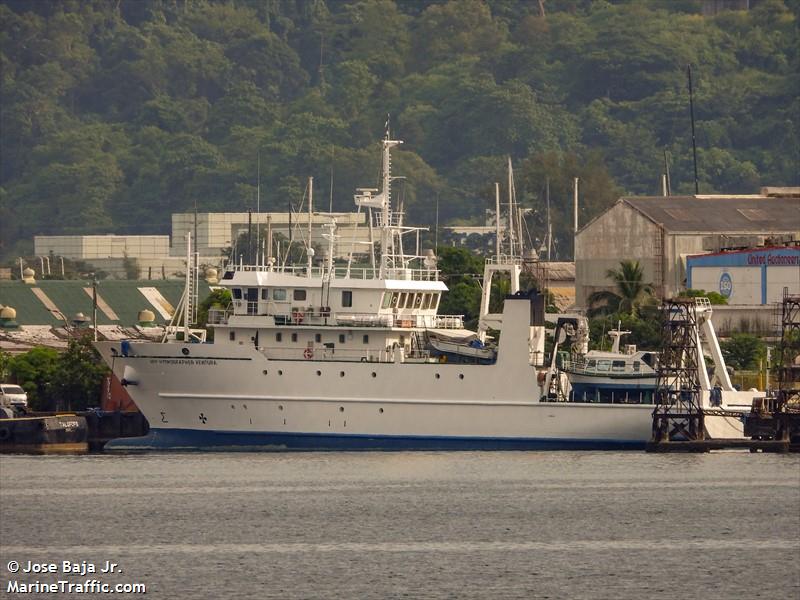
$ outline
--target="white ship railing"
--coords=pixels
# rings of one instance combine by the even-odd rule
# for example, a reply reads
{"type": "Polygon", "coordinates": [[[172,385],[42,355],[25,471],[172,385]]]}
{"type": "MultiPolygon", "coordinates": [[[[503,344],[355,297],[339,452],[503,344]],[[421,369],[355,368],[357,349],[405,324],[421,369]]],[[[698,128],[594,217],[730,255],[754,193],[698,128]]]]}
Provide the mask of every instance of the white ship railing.
{"type": "Polygon", "coordinates": [[[504,255],[500,254],[502,255],[489,257],[485,259],[485,264],[490,265],[520,265],[523,263],[523,259],[518,256],[504,255]]]}
{"type": "MultiPolygon", "coordinates": [[[[275,315],[258,314],[252,313],[248,316],[274,316],[276,325],[319,326],[381,327],[388,328],[457,329],[464,329],[464,315],[418,315],[362,313],[346,312],[336,313],[317,307],[312,309],[294,310],[290,313],[275,315]]],[[[225,309],[217,308],[209,308],[207,321],[208,325],[227,325],[233,313],[233,306],[225,309]]],[[[245,301],[233,301],[242,303],[245,301]]]]}
{"type": "Polygon", "coordinates": [[[567,360],[563,362],[561,367],[563,371],[576,374],[599,376],[618,375],[650,376],[655,377],[656,373],[648,366],[642,362],[634,363],[627,363],[623,365],[614,365],[611,359],[602,359],[596,363],[590,365],[586,360],[567,360]]]}
{"type": "MultiPolygon", "coordinates": [[[[300,277],[321,279],[328,276],[328,270],[320,266],[312,266],[312,267],[296,265],[277,268],[264,265],[257,265],[229,264],[226,269],[227,273],[239,271],[244,272],[272,272],[293,275],[300,277]]],[[[403,268],[392,268],[388,270],[384,279],[397,280],[426,281],[439,281],[439,269],[417,268],[403,268]]],[[[346,279],[369,280],[380,279],[380,269],[371,267],[336,267],[329,273],[332,279],[341,280],[346,279]]],[[[230,279],[230,277],[223,277],[223,279],[230,279]]]]}
{"type": "Polygon", "coordinates": [[[220,308],[211,308],[208,310],[207,325],[226,325],[229,317],[233,314],[232,306],[224,309],[220,308]]]}

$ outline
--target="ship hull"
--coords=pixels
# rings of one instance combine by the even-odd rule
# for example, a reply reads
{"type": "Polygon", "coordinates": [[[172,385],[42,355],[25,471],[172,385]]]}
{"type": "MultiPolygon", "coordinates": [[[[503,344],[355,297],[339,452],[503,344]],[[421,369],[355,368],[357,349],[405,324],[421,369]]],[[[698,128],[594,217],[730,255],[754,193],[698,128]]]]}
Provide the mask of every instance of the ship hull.
{"type": "Polygon", "coordinates": [[[119,345],[100,342],[97,347],[147,418],[152,430],[149,436],[109,442],[108,450],[285,449],[412,449],[511,450],[534,449],[640,449],[651,436],[651,405],[594,405],[541,401],[536,369],[529,364],[503,361],[502,351],[497,364],[482,365],[270,360],[251,345],[220,349],[211,344],[131,344],[131,355],[121,357],[119,345]]]}
{"type": "Polygon", "coordinates": [[[146,436],[135,438],[122,438],[108,443],[105,450],[118,452],[171,451],[352,451],[370,450],[401,451],[405,450],[458,451],[588,450],[640,450],[645,448],[645,440],[526,438],[495,438],[428,436],[386,436],[366,434],[340,434],[267,432],[207,431],[184,429],[154,429],[146,436]]]}

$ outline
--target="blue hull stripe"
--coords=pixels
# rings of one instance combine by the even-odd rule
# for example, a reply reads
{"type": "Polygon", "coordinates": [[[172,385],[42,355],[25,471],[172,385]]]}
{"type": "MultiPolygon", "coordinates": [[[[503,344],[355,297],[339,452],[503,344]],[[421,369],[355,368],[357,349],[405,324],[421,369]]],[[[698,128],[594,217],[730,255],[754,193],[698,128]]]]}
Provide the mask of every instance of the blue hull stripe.
{"type": "Polygon", "coordinates": [[[645,448],[646,440],[531,438],[391,436],[262,432],[209,431],[178,429],[152,429],[148,435],[136,438],[119,438],[106,443],[105,451],[130,452],[154,450],[201,451],[266,451],[297,450],[637,450],[645,448]]]}

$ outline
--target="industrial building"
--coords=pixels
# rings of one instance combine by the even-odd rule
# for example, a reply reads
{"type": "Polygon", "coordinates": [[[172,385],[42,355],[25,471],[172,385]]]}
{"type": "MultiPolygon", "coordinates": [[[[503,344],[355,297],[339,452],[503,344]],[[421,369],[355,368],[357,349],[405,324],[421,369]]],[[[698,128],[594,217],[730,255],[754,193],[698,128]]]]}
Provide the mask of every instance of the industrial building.
{"type": "Polygon", "coordinates": [[[306,242],[310,236],[312,245],[327,248],[329,241],[324,237],[329,231],[326,225],[336,223],[334,256],[345,258],[351,251],[351,247],[356,252],[369,252],[364,245],[369,239],[369,230],[366,226],[366,213],[316,213],[311,215],[299,213],[245,213],[176,213],[172,215],[171,255],[176,256],[185,256],[186,234],[190,232],[196,237],[196,250],[203,256],[221,256],[225,250],[232,247],[240,237],[258,229],[260,242],[266,242],[264,235],[269,230],[288,239],[290,224],[292,231],[292,239],[306,242]]]}
{"type": "Polygon", "coordinates": [[[754,247],[800,239],[800,188],[764,188],[760,195],[733,196],[711,195],[685,196],[624,197],[577,232],[575,240],[576,275],[576,304],[586,309],[588,297],[594,292],[602,290],[616,291],[605,273],[610,269],[618,269],[622,260],[638,260],[643,270],[645,283],[652,283],[658,297],[673,297],[687,288],[687,257],[735,246],[754,247]]]}
{"type": "Polygon", "coordinates": [[[329,241],[323,236],[331,230],[324,226],[336,222],[334,253],[335,257],[345,257],[350,253],[368,253],[369,231],[364,213],[302,214],[275,213],[177,213],[172,215],[172,235],[100,235],[34,236],[34,251],[38,264],[34,265],[40,274],[57,275],[63,270],[62,258],[84,262],[92,268],[108,273],[111,279],[171,279],[180,277],[185,273],[186,235],[191,232],[194,239],[194,251],[199,253],[201,265],[220,269],[231,248],[238,257],[245,253],[236,248],[237,241],[250,230],[262,246],[266,243],[267,230],[275,236],[276,250],[280,238],[306,241],[311,230],[311,244],[327,249],[329,241]],[[292,235],[288,234],[291,222],[292,235]]]}
{"type": "MultiPolygon", "coordinates": [[[[100,336],[109,339],[139,338],[142,332],[135,329],[141,321],[142,311],[150,311],[153,326],[162,326],[169,323],[176,310],[184,288],[184,282],[179,280],[155,281],[101,281],[94,287],[91,281],[69,280],[38,280],[28,271],[26,281],[0,281],[0,350],[11,352],[23,352],[37,346],[46,346],[61,349],[65,348],[70,338],[90,330],[95,314],[100,336]]],[[[199,298],[207,297],[211,288],[202,278],[198,283],[199,298]]]]}
{"type": "Polygon", "coordinates": [[[765,305],[781,302],[785,293],[792,295],[800,295],[800,246],[781,246],[725,251],[687,257],[687,288],[718,292],[727,299],[729,305],[765,305]]]}

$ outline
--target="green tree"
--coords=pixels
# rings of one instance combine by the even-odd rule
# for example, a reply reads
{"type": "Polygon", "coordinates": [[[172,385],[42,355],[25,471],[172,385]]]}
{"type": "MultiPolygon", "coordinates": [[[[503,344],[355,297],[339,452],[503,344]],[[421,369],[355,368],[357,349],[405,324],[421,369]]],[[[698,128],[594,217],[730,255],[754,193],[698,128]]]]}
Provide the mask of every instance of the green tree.
{"type": "Polygon", "coordinates": [[[58,358],[53,391],[57,405],[68,410],[85,410],[89,407],[101,405],[103,380],[109,369],[103,364],[99,355],[92,345],[92,337],[88,333],[79,338],[70,339],[67,348],[58,358]]]}
{"type": "Polygon", "coordinates": [[[201,328],[207,327],[208,319],[208,313],[210,308],[219,309],[227,309],[231,302],[231,293],[229,289],[225,288],[212,290],[206,298],[198,304],[197,322],[197,326],[201,328]]]}
{"type": "Polygon", "coordinates": [[[442,278],[448,286],[448,292],[443,294],[439,307],[439,314],[463,315],[467,326],[474,328],[477,324],[480,307],[481,290],[479,279],[483,269],[483,260],[465,248],[457,247],[441,247],[437,249],[438,255],[438,267],[442,278]]]}
{"type": "Polygon", "coordinates": [[[589,315],[595,315],[606,313],[619,313],[626,314],[636,317],[642,306],[654,303],[652,284],[644,282],[643,271],[638,261],[624,260],[620,262],[620,269],[608,269],[605,276],[613,282],[616,292],[604,290],[592,293],[587,300],[590,306],[589,315]]]}
{"type": "Polygon", "coordinates": [[[708,298],[709,302],[713,305],[727,305],[728,303],[727,299],[718,292],[708,292],[704,290],[692,289],[679,292],[679,297],[689,297],[693,298],[702,297],[708,298]]]}
{"type": "Polygon", "coordinates": [[[765,346],[757,336],[751,334],[741,333],[735,333],[727,340],[720,342],[722,353],[727,365],[739,370],[751,370],[757,368],[759,359],[764,357],[766,352],[765,346]]]}
{"type": "Polygon", "coordinates": [[[23,354],[17,355],[11,360],[10,371],[12,378],[27,392],[29,407],[33,410],[56,410],[58,398],[55,393],[57,383],[59,355],[58,351],[51,348],[37,347],[23,354]]]}
{"type": "Polygon", "coordinates": [[[623,338],[622,344],[634,344],[641,349],[655,350],[660,348],[662,343],[662,328],[660,315],[655,307],[645,307],[639,317],[624,313],[609,314],[589,319],[590,329],[590,344],[592,349],[610,349],[610,342],[608,336],[608,332],[619,327],[632,333],[623,338]]]}
{"type": "Polygon", "coordinates": [[[10,374],[10,369],[12,358],[11,354],[0,349],[0,381],[6,381],[7,376],[10,374]]]}

